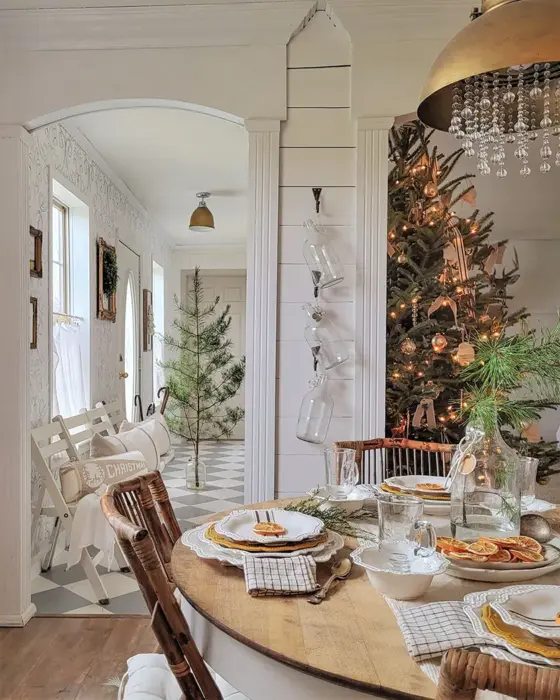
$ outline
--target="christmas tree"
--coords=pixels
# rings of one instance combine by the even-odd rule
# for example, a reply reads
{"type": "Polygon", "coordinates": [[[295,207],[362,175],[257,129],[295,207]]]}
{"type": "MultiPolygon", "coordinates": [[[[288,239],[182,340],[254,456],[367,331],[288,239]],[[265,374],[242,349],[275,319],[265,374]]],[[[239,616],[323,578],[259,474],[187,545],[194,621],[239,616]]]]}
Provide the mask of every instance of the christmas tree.
{"type": "Polygon", "coordinates": [[[231,351],[232,341],[227,337],[231,323],[230,306],[226,305],[222,312],[218,313],[219,296],[209,303],[204,303],[204,290],[199,268],[196,268],[186,303],[182,304],[175,297],[175,303],[180,316],[173,321],[174,333],[166,334],[163,342],[173,351],[175,356],[161,364],[166,372],[169,400],[166,416],[170,429],[193,446],[195,465],[198,465],[201,440],[217,440],[230,437],[235,427],[244,417],[244,409],[226,405],[239,391],[245,375],[245,358],[236,361],[231,351]]]}
{"type": "MultiPolygon", "coordinates": [[[[474,361],[476,342],[501,338],[508,328],[524,321],[529,316],[525,309],[509,312],[510,288],[519,278],[517,255],[509,271],[502,266],[506,242],[489,243],[493,227],[492,213],[481,214],[476,208],[476,194],[471,175],[454,176],[454,169],[464,153],[460,148],[446,157],[430,144],[431,134],[420,122],[414,121],[392,130],[390,137],[390,155],[388,231],[387,402],[387,435],[439,442],[457,442],[464,434],[463,400],[466,383],[460,371],[474,361]],[[454,210],[462,199],[474,208],[468,219],[458,216],[454,210]]],[[[539,442],[527,449],[523,436],[509,434],[510,441],[542,460],[540,474],[546,474],[559,455],[554,444],[539,442]]]]}

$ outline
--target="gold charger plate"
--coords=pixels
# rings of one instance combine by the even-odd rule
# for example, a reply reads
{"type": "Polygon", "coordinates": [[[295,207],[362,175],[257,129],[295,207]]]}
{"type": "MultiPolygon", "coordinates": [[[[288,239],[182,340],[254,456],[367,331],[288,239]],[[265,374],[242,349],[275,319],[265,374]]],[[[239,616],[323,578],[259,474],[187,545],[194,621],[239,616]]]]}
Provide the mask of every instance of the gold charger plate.
{"type": "Polygon", "coordinates": [[[398,488],[389,486],[383,482],[380,487],[383,491],[394,494],[399,495],[413,495],[423,500],[432,501],[436,500],[446,502],[450,501],[450,495],[433,494],[425,495],[415,493],[411,494],[408,492],[398,488]]]}
{"type": "Polygon", "coordinates": [[[208,527],[205,534],[214,543],[227,548],[255,552],[290,552],[305,549],[325,543],[328,539],[328,533],[324,532],[321,536],[302,542],[290,544],[285,543],[274,545],[271,541],[271,545],[266,545],[247,542],[242,542],[232,541],[216,532],[213,524],[208,527]]]}
{"type": "Polygon", "coordinates": [[[528,631],[506,623],[501,618],[497,612],[489,605],[484,605],[482,613],[482,617],[489,631],[501,637],[517,648],[522,650],[536,653],[551,659],[560,659],[560,646],[550,640],[540,637],[534,635],[528,631]]]}

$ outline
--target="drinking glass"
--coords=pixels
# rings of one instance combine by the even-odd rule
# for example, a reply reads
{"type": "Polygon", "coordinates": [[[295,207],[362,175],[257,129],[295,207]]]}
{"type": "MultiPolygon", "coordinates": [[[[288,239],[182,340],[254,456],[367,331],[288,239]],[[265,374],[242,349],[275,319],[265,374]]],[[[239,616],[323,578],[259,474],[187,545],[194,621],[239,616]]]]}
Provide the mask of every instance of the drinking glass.
{"type": "Polygon", "coordinates": [[[391,566],[395,571],[407,572],[414,557],[427,557],[432,555],[436,549],[437,539],[435,531],[431,523],[422,519],[424,501],[416,497],[384,494],[378,497],[379,523],[379,548],[387,553],[391,566]]]}
{"type": "Polygon", "coordinates": [[[521,458],[523,479],[522,484],[522,488],[521,503],[522,507],[527,508],[532,505],[535,499],[537,470],[539,462],[539,459],[528,457],[521,458]]]}
{"type": "Polygon", "coordinates": [[[358,480],[358,470],[355,460],[355,450],[344,448],[328,448],[324,450],[326,474],[326,489],[329,494],[334,497],[343,498],[347,497],[352,491],[358,480]]]}

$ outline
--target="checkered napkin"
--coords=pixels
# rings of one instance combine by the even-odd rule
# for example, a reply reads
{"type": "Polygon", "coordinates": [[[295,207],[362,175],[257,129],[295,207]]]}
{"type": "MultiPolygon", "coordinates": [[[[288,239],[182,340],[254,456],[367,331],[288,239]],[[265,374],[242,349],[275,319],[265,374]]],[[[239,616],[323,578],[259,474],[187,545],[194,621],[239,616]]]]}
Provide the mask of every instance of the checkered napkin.
{"type": "Polygon", "coordinates": [[[316,563],[311,555],[302,555],[285,558],[277,558],[244,556],[244,569],[247,592],[253,596],[275,596],[294,595],[315,592],[319,587],[316,580],[316,563]]]}
{"type": "Polygon", "coordinates": [[[486,646],[489,640],[477,636],[474,632],[472,624],[464,611],[464,605],[460,600],[450,602],[440,602],[403,609],[394,609],[399,626],[403,634],[409,654],[417,661],[421,661],[440,656],[450,649],[458,648],[486,646]]]}

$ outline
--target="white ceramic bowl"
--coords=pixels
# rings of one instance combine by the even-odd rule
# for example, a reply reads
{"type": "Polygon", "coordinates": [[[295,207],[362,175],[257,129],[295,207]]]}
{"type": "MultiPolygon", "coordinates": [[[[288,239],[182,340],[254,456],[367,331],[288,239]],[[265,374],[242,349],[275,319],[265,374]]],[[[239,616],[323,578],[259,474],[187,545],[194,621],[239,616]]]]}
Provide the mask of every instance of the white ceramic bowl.
{"type": "Polygon", "coordinates": [[[309,491],[308,495],[314,497],[318,502],[325,501],[324,508],[335,507],[341,508],[348,513],[351,513],[361,509],[367,504],[371,504],[376,503],[376,495],[366,487],[359,485],[354,487],[353,491],[345,497],[339,497],[331,496],[325,487],[318,487],[309,491]]]}
{"type": "Polygon", "coordinates": [[[381,552],[377,546],[362,546],[352,552],[350,556],[354,563],[366,569],[366,573],[373,588],[383,595],[398,600],[411,600],[422,596],[428,589],[435,575],[443,573],[447,568],[449,564],[438,552],[428,557],[416,557],[412,563],[410,573],[401,573],[393,571],[388,568],[387,554],[381,552]]]}

